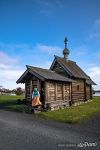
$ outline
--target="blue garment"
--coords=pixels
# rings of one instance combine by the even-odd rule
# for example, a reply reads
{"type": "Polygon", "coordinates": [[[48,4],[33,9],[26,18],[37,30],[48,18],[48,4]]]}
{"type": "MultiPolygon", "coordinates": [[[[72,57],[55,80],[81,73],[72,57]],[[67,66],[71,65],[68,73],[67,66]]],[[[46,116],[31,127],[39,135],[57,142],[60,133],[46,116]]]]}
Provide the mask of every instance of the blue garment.
{"type": "Polygon", "coordinates": [[[36,89],[34,89],[32,96],[32,98],[38,96],[40,97],[39,91],[36,89]]]}

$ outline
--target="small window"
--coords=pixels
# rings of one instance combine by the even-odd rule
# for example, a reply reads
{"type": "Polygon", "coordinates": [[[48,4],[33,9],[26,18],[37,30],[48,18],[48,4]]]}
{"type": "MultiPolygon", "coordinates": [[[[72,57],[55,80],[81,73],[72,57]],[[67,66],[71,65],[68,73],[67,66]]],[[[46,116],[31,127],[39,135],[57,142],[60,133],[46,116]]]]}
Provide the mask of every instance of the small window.
{"type": "Polygon", "coordinates": [[[79,91],[79,85],[77,85],[77,91],[79,91]]]}

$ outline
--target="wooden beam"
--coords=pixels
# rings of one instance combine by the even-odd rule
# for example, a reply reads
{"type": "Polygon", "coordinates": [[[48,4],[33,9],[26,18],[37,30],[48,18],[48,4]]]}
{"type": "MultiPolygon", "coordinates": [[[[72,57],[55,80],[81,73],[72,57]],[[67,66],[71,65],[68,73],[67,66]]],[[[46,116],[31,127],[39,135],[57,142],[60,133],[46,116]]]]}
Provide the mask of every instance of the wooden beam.
{"type": "Polygon", "coordinates": [[[26,84],[28,83],[25,83],[25,98],[27,101],[27,93],[26,84]]]}
{"type": "Polygon", "coordinates": [[[57,82],[55,82],[55,102],[57,99],[57,82]]]}
{"type": "Polygon", "coordinates": [[[40,92],[40,83],[38,79],[37,81],[37,87],[40,92]]]}
{"type": "Polygon", "coordinates": [[[86,94],[86,81],[84,79],[84,101],[87,101],[86,94]]]}
{"type": "Polygon", "coordinates": [[[69,98],[71,99],[68,99],[72,101],[72,83],[69,83],[69,98]]]}
{"type": "Polygon", "coordinates": [[[66,84],[62,83],[62,97],[64,101],[65,99],[65,85],[66,84]]]}
{"type": "Polygon", "coordinates": [[[73,97],[72,98],[73,92],[73,87],[72,86],[73,86],[71,82],[71,99],[72,104],[74,104],[73,97]]]}
{"type": "Polygon", "coordinates": [[[45,102],[47,102],[49,97],[48,96],[48,91],[49,93],[48,88],[48,82],[46,80],[44,83],[45,96],[45,102]]]}
{"type": "Polygon", "coordinates": [[[32,79],[30,82],[30,101],[32,101],[32,79]]]}
{"type": "Polygon", "coordinates": [[[90,86],[90,99],[94,98],[93,97],[92,86],[91,84],[90,86]]]}

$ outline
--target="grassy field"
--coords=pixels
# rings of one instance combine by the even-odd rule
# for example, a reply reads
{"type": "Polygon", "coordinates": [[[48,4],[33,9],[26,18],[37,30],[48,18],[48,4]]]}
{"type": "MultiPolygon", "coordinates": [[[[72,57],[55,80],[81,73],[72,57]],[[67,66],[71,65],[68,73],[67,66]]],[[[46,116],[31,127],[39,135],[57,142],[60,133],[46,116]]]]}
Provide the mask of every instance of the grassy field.
{"type": "Polygon", "coordinates": [[[22,104],[19,105],[17,104],[16,103],[19,98],[20,100],[24,99],[24,96],[18,96],[4,95],[0,95],[0,108],[3,109],[12,111],[23,112],[27,112],[27,108],[28,109],[26,105],[22,104]]]}
{"type": "MultiPolygon", "coordinates": [[[[45,119],[48,119],[57,121],[67,123],[78,123],[83,121],[89,118],[95,114],[98,113],[100,113],[100,97],[93,97],[95,98],[91,101],[90,101],[87,103],[82,104],[78,106],[72,106],[68,108],[56,110],[56,111],[41,112],[37,114],[36,115],[36,116],[41,117],[45,119]]],[[[27,106],[23,104],[18,104],[20,105],[16,104],[16,102],[18,99],[22,99],[21,100],[25,97],[21,96],[16,96],[4,95],[0,95],[0,108],[3,109],[12,111],[23,112],[28,112],[29,114],[29,110],[27,106]]]]}
{"type": "Polygon", "coordinates": [[[0,104],[14,103],[15,103],[17,99],[23,99],[23,96],[19,96],[5,95],[0,95],[0,104]]]}
{"type": "Polygon", "coordinates": [[[93,97],[95,98],[91,101],[90,101],[87,103],[82,104],[78,106],[72,106],[68,108],[64,109],[60,109],[55,111],[42,112],[36,115],[38,115],[38,116],[43,118],[45,119],[49,119],[61,122],[68,123],[78,123],[83,121],[89,118],[95,114],[98,113],[100,113],[100,97],[93,97]]]}

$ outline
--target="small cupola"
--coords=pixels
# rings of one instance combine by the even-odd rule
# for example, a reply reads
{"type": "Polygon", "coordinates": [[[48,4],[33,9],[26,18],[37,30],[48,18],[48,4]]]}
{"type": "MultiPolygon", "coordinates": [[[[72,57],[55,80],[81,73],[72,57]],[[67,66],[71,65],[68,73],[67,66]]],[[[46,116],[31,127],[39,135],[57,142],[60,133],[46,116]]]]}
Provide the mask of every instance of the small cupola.
{"type": "Polygon", "coordinates": [[[70,52],[68,48],[67,50],[67,41],[68,41],[66,37],[65,38],[64,42],[65,44],[65,49],[63,51],[64,59],[67,60],[68,60],[68,56],[70,52]]]}

